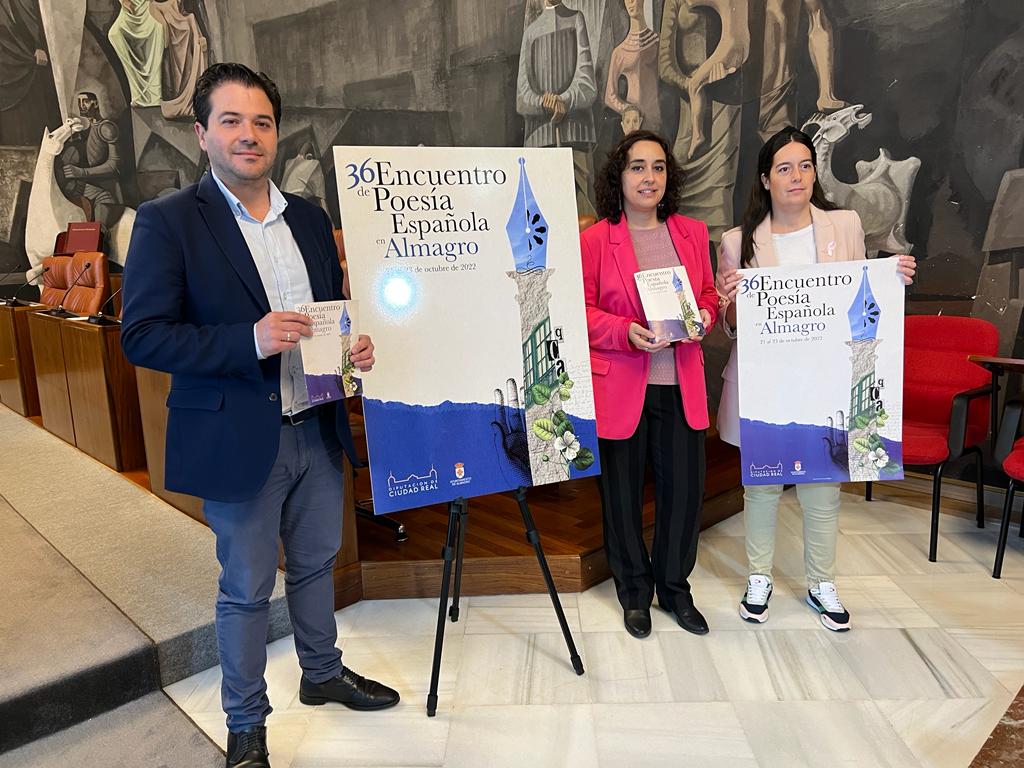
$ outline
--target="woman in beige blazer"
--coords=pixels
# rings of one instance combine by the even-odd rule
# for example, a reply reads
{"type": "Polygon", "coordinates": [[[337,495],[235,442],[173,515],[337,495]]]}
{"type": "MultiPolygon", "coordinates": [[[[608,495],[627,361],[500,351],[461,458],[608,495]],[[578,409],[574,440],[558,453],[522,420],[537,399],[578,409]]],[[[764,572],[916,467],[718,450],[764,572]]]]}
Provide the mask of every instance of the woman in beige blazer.
{"type": "MultiPolygon", "coordinates": [[[[735,339],[736,310],[733,302],[740,278],[738,269],[865,259],[864,232],[857,212],[838,209],[825,195],[816,176],[816,154],[810,136],[790,126],[769,138],[759,152],[758,173],[740,226],[724,233],[719,253],[717,281],[725,333],[735,339]]],[[[840,500],[839,483],[798,484],[796,493],[803,512],[804,556],[808,585],[807,604],[819,614],[822,624],[835,632],[850,629],[850,616],[839,599],[835,584],[835,558],[840,500]]],[[[744,519],[749,572],[747,588],[738,610],[744,620],[760,623],[768,620],[767,604],[771,595],[776,513],[783,485],[744,486],[744,519]]],[[[734,343],[723,377],[723,390],[718,416],[718,429],[723,441],[739,446],[737,351],[734,343]]],[[[900,254],[900,270],[909,284],[915,271],[914,257],[900,254]]]]}

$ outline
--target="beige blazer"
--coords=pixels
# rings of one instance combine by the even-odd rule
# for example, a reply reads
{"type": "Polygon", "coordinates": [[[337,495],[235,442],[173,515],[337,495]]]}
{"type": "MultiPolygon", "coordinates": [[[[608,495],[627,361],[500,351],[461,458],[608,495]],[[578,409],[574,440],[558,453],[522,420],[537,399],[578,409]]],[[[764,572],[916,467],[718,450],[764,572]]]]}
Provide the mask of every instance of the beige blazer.
{"type": "MultiPolygon", "coordinates": [[[[865,259],[866,255],[863,228],[858,214],[850,210],[825,211],[812,205],[811,212],[818,263],[865,259]]],[[[739,446],[739,430],[737,346],[733,343],[728,362],[723,372],[723,388],[718,413],[717,426],[722,440],[734,445],[739,446]]],[[[754,234],[754,258],[749,267],[765,268],[779,266],[771,235],[771,214],[756,227],[754,234]]],[[[726,270],[739,268],[741,245],[741,229],[737,227],[724,233],[718,252],[718,277],[726,270]]],[[[734,339],[736,334],[731,333],[723,314],[722,328],[734,339]]]]}

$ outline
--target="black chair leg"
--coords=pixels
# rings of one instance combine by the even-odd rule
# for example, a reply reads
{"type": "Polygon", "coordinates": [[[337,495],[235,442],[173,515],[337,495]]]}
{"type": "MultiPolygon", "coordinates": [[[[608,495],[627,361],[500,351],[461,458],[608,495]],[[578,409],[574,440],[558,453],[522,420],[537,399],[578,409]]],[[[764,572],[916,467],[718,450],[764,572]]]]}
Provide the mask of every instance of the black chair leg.
{"type": "Polygon", "coordinates": [[[999,534],[992,576],[997,579],[1001,577],[1001,572],[1009,528],[1014,496],[1015,486],[1015,481],[1011,478],[1007,489],[1002,516],[1001,528],[999,534]]]}
{"type": "Polygon", "coordinates": [[[977,501],[976,522],[978,528],[985,528],[985,522],[984,486],[983,469],[983,455],[980,449],[976,447],[971,451],[975,453],[976,467],[976,487],[977,501]]]}
{"type": "Polygon", "coordinates": [[[941,484],[942,474],[946,465],[945,461],[937,465],[933,478],[932,503],[932,510],[931,527],[929,549],[929,562],[936,562],[940,504],[941,496],[941,484]]]}
{"type": "Polygon", "coordinates": [[[872,499],[872,481],[865,481],[865,500],[870,502],[872,499]]]}

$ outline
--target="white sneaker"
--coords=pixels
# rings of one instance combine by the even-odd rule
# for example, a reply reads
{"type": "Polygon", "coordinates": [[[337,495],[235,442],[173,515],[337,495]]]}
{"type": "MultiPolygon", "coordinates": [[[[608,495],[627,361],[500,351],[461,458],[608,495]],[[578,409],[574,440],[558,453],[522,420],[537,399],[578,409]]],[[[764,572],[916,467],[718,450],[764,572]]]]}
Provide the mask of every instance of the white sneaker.
{"type": "Polygon", "coordinates": [[[764,623],[768,618],[768,602],[772,593],[772,582],[769,577],[758,574],[753,574],[748,577],[747,589],[739,607],[739,614],[743,620],[755,623],[764,623]]]}
{"type": "Polygon", "coordinates": [[[808,605],[819,613],[821,623],[827,628],[833,631],[840,632],[848,631],[851,627],[850,616],[839,599],[835,585],[831,582],[820,582],[817,588],[809,588],[806,600],[808,605]]]}

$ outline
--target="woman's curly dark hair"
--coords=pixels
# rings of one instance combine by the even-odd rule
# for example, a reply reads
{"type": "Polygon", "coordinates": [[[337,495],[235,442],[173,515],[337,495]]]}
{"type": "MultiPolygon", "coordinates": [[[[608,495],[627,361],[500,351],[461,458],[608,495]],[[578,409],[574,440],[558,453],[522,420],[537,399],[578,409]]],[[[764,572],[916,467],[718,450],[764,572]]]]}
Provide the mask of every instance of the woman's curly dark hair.
{"type": "Polygon", "coordinates": [[[608,157],[601,171],[595,179],[597,210],[599,218],[608,218],[611,223],[619,223],[623,212],[623,204],[621,176],[626,168],[629,150],[636,143],[642,141],[653,141],[663,148],[666,158],[666,183],[664,196],[657,206],[657,219],[664,222],[671,214],[678,212],[680,195],[685,178],[685,174],[678,164],[666,139],[656,133],[645,130],[638,130],[627,135],[609,152],[608,157]]]}

